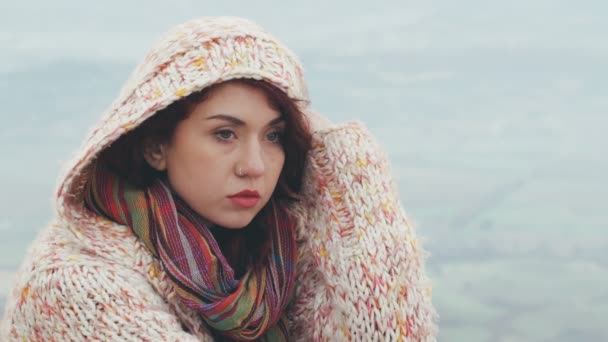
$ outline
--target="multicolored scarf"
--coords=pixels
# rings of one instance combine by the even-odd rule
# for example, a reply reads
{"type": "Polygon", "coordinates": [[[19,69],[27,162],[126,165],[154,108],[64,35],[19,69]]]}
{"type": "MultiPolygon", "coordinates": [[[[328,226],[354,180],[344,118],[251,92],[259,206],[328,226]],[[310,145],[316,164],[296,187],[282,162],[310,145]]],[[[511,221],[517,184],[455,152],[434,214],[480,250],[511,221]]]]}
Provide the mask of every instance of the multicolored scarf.
{"type": "Polygon", "coordinates": [[[160,261],[168,275],[182,303],[200,314],[213,331],[224,339],[245,340],[287,341],[289,337],[286,321],[283,317],[283,313],[293,293],[295,273],[296,251],[295,235],[292,221],[284,210],[272,201],[267,205],[262,214],[264,224],[269,225],[270,248],[264,261],[248,268],[240,279],[235,279],[235,271],[227,261],[205,221],[181,199],[173,194],[168,185],[162,180],[158,179],[149,187],[143,190],[134,187],[99,165],[95,165],[84,197],[86,204],[92,210],[132,229],[139,238],[160,261]]]}

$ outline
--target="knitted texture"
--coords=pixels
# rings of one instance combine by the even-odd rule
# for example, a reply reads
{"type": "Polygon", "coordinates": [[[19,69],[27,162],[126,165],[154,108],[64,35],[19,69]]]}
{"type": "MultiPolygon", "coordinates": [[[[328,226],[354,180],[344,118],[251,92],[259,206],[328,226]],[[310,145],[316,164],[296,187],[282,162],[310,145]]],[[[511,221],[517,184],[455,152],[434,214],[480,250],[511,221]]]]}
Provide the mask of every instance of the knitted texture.
{"type": "Polygon", "coordinates": [[[436,314],[431,305],[431,286],[424,273],[423,263],[426,255],[421,248],[414,231],[399,202],[392,179],[387,158],[368,132],[358,123],[348,123],[319,133],[315,140],[307,173],[312,176],[307,178],[304,207],[306,212],[300,238],[306,247],[300,259],[299,274],[299,299],[293,310],[295,331],[316,340],[338,340],[379,341],[434,340],[436,314]]]}
{"type": "MultiPolygon", "coordinates": [[[[114,223],[85,209],[83,203],[83,189],[97,154],[123,134],[176,99],[221,80],[244,77],[265,79],[295,98],[307,99],[301,68],[291,52],[252,23],[236,18],[205,19],[182,25],[162,39],[132,76],[116,101],[90,135],[60,180],[56,203],[58,217],[42,231],[30,248],[7,300],[5,315],[0,325],[0,341],[212,341],[206,325],[197,313],[182,305],[165,272],[158,261],[128,227],[114,223]]],[[[315,132],[304,176],[302,201],[288,208],[294,218],[298,248],[295,297],[287,312],[292,337],[299,341],[434,341],[437,332],[435,311],[432,305],[430,285],[424,271],[424,253],[398,199],[386,157],[363,124],[352,122],[315,132]]]]}

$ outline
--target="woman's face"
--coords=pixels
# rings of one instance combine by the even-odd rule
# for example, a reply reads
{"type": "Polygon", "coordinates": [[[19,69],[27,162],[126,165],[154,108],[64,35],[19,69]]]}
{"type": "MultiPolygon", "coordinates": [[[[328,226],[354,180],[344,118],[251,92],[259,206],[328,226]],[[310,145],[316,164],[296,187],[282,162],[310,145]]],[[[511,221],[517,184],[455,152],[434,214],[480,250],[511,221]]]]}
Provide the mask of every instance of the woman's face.
{"type": "Polygon", "coordinates": [[[244,228],[269,200],[274,190],[285,161],[285,156],[281,141],[285,124],[279,112],[270,106],[264,92],[248,85],[232,82],[221,85],[211,93],[210,97],[197,105],[186,118],[178,123],[171,141],[158,149],[160,158],[150,164],[160,170],[166,169],[169,181],[174,190],[198,213],[208,221],[226,228],[244,228]]]}

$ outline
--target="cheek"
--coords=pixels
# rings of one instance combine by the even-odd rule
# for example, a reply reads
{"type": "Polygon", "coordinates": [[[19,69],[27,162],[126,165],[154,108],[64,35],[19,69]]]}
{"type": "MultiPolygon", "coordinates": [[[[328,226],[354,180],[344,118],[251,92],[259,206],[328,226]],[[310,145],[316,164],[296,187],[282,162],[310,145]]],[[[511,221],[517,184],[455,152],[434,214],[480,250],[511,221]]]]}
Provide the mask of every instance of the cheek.
{"type": "Polygon", "coordinates": [[[199,138],[189,140],[181,139],[177,144],[173,145],[167,158],[168,164],[168,169],[171,183],[180,192],[190,193],[198,191],[202,189],[217,188],[217,184],[221,183],[222,169],[225,157],[225,153],[207,142],[199,138]]]}
{"type": "Polygon", "coordinates": [[[275,179],[275,181],[277,181],[284,166],[285,160],[285,155],[284,151],[279,151],[271,160],[270,167],[272,170],[271,174],[272,174],[275,179]]]}
{"type": "Polygon", "coordinates": [[[225,149],[209,138],[201,136],[201,134],[197,132],[187,132],[190,134],[184,134],[180,138],[174,145],[172,150],[175,163],[175,165],[179,165],[185,168],[190,172],[195,174],[202,169],[204,170],[210,167],[208,165],[218,164],[226,155],[225,149]]]}

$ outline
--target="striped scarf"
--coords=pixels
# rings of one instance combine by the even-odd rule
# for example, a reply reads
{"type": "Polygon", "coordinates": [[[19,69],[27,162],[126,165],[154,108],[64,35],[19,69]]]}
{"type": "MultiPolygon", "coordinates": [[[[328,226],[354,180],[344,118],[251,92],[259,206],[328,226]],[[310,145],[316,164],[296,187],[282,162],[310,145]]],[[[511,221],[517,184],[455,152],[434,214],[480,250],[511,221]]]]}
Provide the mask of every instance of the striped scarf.
{"type": "Polygon", "coordinates": [[[269,236],[271,243],[265,261],[249,266],[240,279],[235,278],[235,271],[228,262],[204,220],[182,200],[174,194],[164,181],[158,179],[146,189],[137,189],[99,165],[95,165],[85,192],[85,203],[92,210],[118,223],[131,227],[135,234],[160,261],[182,303],[199,314],[217,336],[222,339],[249,341],[254,340],[277,341],[287,341],[289,337],[286,322],[283,313],[293,293],[295,273],[296,247],[293,222],[282,208],[271,201],[261,213],[264,224],[270,225],[269,236]]]}

